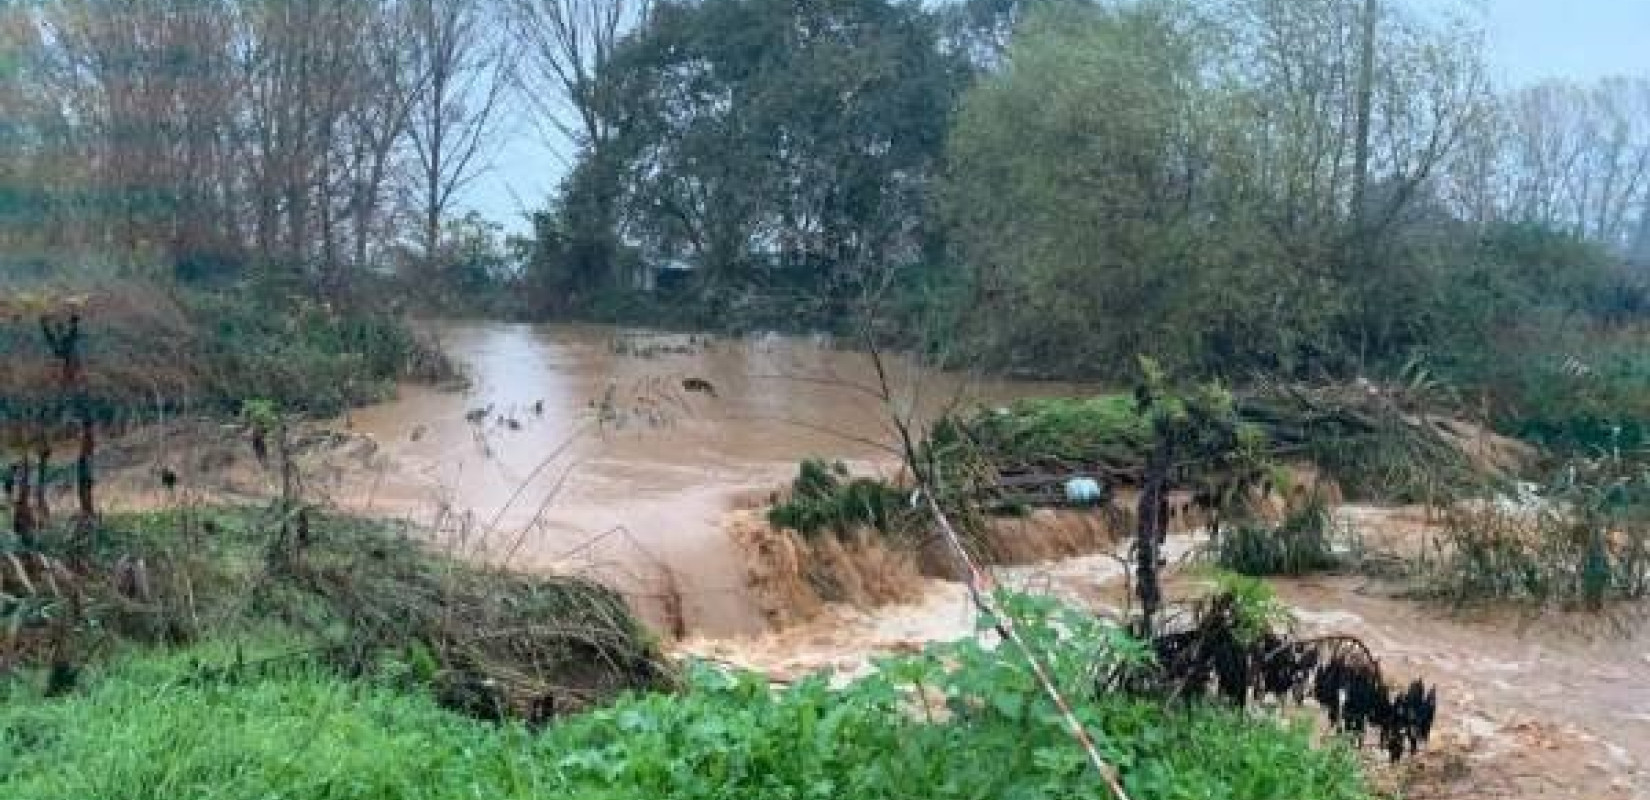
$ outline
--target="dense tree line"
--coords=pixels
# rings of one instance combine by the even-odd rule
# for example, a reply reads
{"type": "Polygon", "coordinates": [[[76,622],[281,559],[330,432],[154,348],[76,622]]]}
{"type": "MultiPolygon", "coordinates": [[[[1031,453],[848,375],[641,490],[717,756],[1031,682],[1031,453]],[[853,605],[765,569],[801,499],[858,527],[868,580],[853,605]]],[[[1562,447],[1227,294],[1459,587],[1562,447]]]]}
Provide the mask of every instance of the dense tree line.
{"type": "Polygon", "coordinates": [[[887,0],[51,0],[8,6],[1,16],[0,242],[12,264],[50,265],[88,252],[165,265],[184,276],[237,274],[249,265],[303,280],[323,297],[342,296],[365,275],[401,274],[404,287],[445,286],[467,296],[508,284],[521,312],[588,315],[633,301],[638,315],[692,322],[825,325],[843,321],[866,295],[894,298],[894,313],[922,311],[923,327],[989,364],[1054,373],[1116,376],[1142,352],[1203,372],[1347,373],[1422,356],[1442,363],[1543,319],[1609,325],[1644,314],[1643,263],[1650,255],[1650,78],[1498,89],[1486,78],[1479,32],[1470,21],[1413,13],[1397,0],[976,0],[934,5],[887,0]],[[526,115],[569,161],[559,191],[510,252],[487,221],[460,215],[457,197],[480,176],[505,110],[526,115]]]}
{"type": "Polygon", "coordinates": [[[1008,364],[1027,364],[1098,375],[1119,375],[1140,351],[1201,371],[1240,377],[1251,370],[1314,375],[1376,370],[1420,357],[1442,362],[1494,351],[1495,337],[1541,320],[1605,320],[1644,313],[1644,270],[1629,266],[1650,210],[1643,177],[1650,144],[1638,130],[1650,117],[1631,103],[1633,80],[1608,81],[1593,89],[1538,87],[1499,97],[1487,82],[1472,27],[1410,15],[1396,4],[1317,0],[1206,0],[1135,4],[1114,10],[1090,5],[1047,6],[1032,13],[1009,49],[1004,68],[978,82],[963,101],[940,205],[975,307],[992,302],[1002,310],[977,327],[978,349],[1008,364]],[[1570,98],[1568,110],[1531,111],[1528,104],[1555,95],[1570,98]]]}
{"type": "Polygon", "coordinates": [[[1650,250],[1650,79],[1622,77],[1591,86],[1548,84],[1499,94],[1485,75],[1479,31],[1465,19],[1418,15],[1393,0],[1147,0],[1125,3],[983,0],[937,6],[875,0],[791,3],[772,0],[664,1],[641,9],[584,78],[595,123],[570,139],[583,148],[555,204],[535,218],[536,237],[525,250],[542,308],[565,311],[667,279],[686,287],[664,302],[714,320],[775,305],[786,319],[829,320],[874,285],[940,290],[952,308],[989,315],[974,343],[1006,364],[1102,374],[1126,368],[1141,349],[1200,364],[1292,371],[1362,365],[1375,355],[1414,352],[1459,324],[1462,287],[1523,271],[1600,290],[1631,277],[1602,273],[1650,250]],[[1484,262],[1516,254],[1534,230],[1549,238],[1547,256],[1577,241],[1562,279],[1527,264],[1492,270],[1484,262]]]}

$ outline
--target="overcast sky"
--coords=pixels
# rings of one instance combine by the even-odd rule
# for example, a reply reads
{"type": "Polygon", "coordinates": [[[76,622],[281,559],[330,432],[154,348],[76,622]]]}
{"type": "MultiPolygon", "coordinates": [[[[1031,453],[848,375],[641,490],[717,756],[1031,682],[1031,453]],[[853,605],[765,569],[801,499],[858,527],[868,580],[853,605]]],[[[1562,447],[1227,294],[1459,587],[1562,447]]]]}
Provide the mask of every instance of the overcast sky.
{"type": "MultiPolygon", "coordinates": [[[[1419,5],[1442,8],[1467,7],[1484,16],[1491,66],[1502,85],[1518,85],[1558,76],[1582,80],[1621,74],[1650,75],[1650,0],[1415,0],[1419,5]]],[[[565,167],[561,160],[542,144],[542,137],[530,124],[511,124],[501,137],[494,168],[473,185],[468,203],[488,218],[504,224],[510,232],[524,231],[523,210],[544,207],[565,167]]]]}

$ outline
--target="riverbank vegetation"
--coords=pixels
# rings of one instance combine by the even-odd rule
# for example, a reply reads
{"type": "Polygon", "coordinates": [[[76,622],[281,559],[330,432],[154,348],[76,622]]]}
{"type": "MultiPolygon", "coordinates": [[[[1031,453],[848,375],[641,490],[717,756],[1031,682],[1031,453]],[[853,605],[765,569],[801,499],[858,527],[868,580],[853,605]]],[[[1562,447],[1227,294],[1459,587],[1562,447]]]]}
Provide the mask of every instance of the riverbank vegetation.
{"type": "Polygon", "coordinates": [[[493,570],[438,552],[389,523],[325,515],[312,508],[206,507],[104,517],[89,535],[68,525],[48,526],[34,534],[32,547],[0,553],[0,610],[6,621],[0,664],[1,679],[18,689],[46,687],[49,694],[66,694],[110,665],[147,655],[182,666],[187,659],[165,655],[172,647],[217,654],[214,660],[193,662],[196,679],[233,681],[317,667],[338,678],[393,674],[404,690],[427,695],[461,712],[484,718],[541,719],[602,703],[627,690],[669,685],[671,677],[653,642],[616,593],[577,578],[529,577],[493,570]]]}
{"type": "Polygon", "coordinates": [[[414,331],[401,316],[382,306],[356,305],[344,308],[254,285],[207,289],[186,283],[87,279],[72,281],[12,281],[0,283],[7,296],[0,303],[0,351],[7,355],[0,367],[0,418],[10,423],[46,415],[63,389],[50,369],[53,359],[40,332],[41,319],[78,315],[92,411],[100,423],[123,427],[186,413],[230,418],[250,401],[262,400],[315,417],[334,416],[353,406],[388,398],[399,380],[452,381],[460,376],[434,339],[414,331]]]}
{"type": "MultiPolygon", "coordinates": [[[[1357,760],[1342,742],[1213,703],[1211,680],[1241,705],[1252,683],[1218,672],[1263,656],[1227,594],[1195,619],[1224,621],[1175,659],[1159,573],[1173,494],[1212,516],[1218,562],[1250,574],[1301,573],[1334,564],[1321,506],[1290,507],[1277,525],[1249,506],[1288,487],[1282,468],[1309,463],[1352,497],[1449,504],[1499,488],[1525,463],[1462,417],[1538,443],[1565,475],[1530,515],[1457,514],[1419,577],[1439,597],[1600,604],[1649,585],[1643,474],[1650,422],[1650,133],[1644,78],[1506,89],[1491,85],[1471,21],[1353,0],[972,0],[928,6],[901,0],[366,0],[284,3],[46,0],[0,11],[0,431],[13,536],[0,545],[0,793],[34,798],[316,795],[335,797],[610,796],[1094,797],[1113,770],[1135,797],[1367,797],[1357,760]],[[828,462],[807,462],[770,521],[812,536],[971,525],[976,504],[1023,507],[1002,485],[1047,492],[1075,473],[1136,489],[1133,631],[1073,615],[1047,626],[1034,605],[998,597],[1032,641],[1019,661],[966,641],[891,661],[842,688],[816,676],[787,687],[695,667],[680,677],[615,593],[583,580],[499,573],[429,549],[383,523],[329,516],[298,498],[285,415],[327,416],[385,396],[400,379],[449,380],[454,370],[405,320],[418,311],[744,330],[833,330],[880,356],[899,348],[934,366],[1135,386],[1141,391],[960,411],[901,441],[910,485],[855,479],[828,462]],[[94,496],[97,432],[179,414],[244,419],[261,468],[279,461],[282,499],[270,509],[193,508],[103,517],[94,496]],[[571,160],[554,197],[516,238],[461,207],[503,118],[514,98],[571,160]],[[1149,692],[1100,691],[1096,671],[1150,669],[1185,669],[1169,703],[1149,692]],[[73,434],[79,515],[51,518],[44,492],[73,434]],[[1096,740],[1087,762],[1059,696],[1096,740]]],[[[1348,682],[1340,650],[1326,705],[1398,713],[1367,652],[1348,682]]]]}
{"type": "MultiPolygon", "coordinates": [[[[484,724],[442,709],[422,694],[400,690],[393,675],[348,679],[311,664],[293,661],[277,672],[205,671],[200,664],[235,664],[226,648],[208,648],[125,660],[82,694],[47,703],[10,702],[0,711],[0,794],[55,800],[121,794],[136,800],[185,796],[236,798],[298,793],[336,798],[540,798],[550,796],[721,798],[813,797],[924,798],[996,797],[1021,792],[1048,798],[1096,797],[1099,789],[1052,703],[1038,697],[1030,673],[969,642],[884,661],[873,674],[834,689],[820,676],[778,689],[759,678],[694,667],[679,694],[632,695],[604,709],[558,722],[545,730],[484,724]]],[[[1056,655],[1054,678],[1076,699],[1077,717],[1093,730],[1107,759],[1124,766],[1123,781],[1131,797],[1219,796],[1236,798],[1309,797],[1343,800],[1371,797],[1358,760],[1343,743],[1315,744],[1307,726],[1251,719],[1221,708],[1168,709],[1154,701],[1095,691],[1097,671],[1143,654],[1118,633],[1087,623],[1061,636],[1046,617],[1032,616],[1025,623],[1039,645],[1056,655]]]]}

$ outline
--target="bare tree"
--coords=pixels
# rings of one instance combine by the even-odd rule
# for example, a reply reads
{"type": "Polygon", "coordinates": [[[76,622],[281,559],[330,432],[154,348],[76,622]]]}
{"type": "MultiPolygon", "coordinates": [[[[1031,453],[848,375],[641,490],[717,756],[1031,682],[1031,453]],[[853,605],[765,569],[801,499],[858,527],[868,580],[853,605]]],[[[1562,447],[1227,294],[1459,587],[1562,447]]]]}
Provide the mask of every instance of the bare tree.
{"type": "Polygon", "coordinates": [[[413,107],[424,92],[429,75],[419,67],[411,44],[414,32],[407,20],[409,9],[401,3],[388,2],[371,21],[363,51],[364,68],[370,77],[367,95],[351,109],[348,161],[351,179],[348,194],[352,224],[353,263],[359,267],[368,263],[372,246],[381,239],[379,229],[388,187],[394,176],[398,148],[406,143],[413,107]]]}
{"type": "Polygon", "coordinates": [[[1276,224],[1297,234],[1337,229],[1350,220],[1362,240],[1374,238],[1400,218],[1485,114],[1489,87],[1477,45],[1478,31],[1464,19],[1438,24],[1415,17],[1399,6],[1359,0],[1212,0],[1211,13],[1224,22],[1236,81],[1251,93],[1243,130],[1237,134],[1268,196],[1279,198],[1276,224]]]}
{"type": "Polygon", "coordinates": [[[1532,222],[1564,230],[1628,252],[1646,229],[1646,211],[1650,206],[1650,80],[1639,78],[1609,78],[1590,85],[1566,81],[1549,81],[1517,90],[1500,99],[1492,119],[1482,127],[1471,163],[1456,163],[1450,177],[1457,187],[1471,184],[1475,218],[1532,222]]]}
{"type": "Polygon", "coordinates": [[[485,165],[480,158],[495,132],[501,96],[507,85],[508,58],[504,40],[491,35],[491,6],[482,0],[408,0],[407,13],[419,86],[411,106],[409,133],[416,157],[423,252],[427,265],[433,263],[440,249],[442,224],[456,195],[479,175],[485,165]]]}
{"type": "Polygon", "coordinates": [[[610,102],[599,78],[614,56],[623,35],[645,22],[652,0],[508,0],[510,25],[523,49],[523,62],[516,76],[528,101],[533,104],[541,122],[570,145],[600,151],[612,136],[610,102]]]}

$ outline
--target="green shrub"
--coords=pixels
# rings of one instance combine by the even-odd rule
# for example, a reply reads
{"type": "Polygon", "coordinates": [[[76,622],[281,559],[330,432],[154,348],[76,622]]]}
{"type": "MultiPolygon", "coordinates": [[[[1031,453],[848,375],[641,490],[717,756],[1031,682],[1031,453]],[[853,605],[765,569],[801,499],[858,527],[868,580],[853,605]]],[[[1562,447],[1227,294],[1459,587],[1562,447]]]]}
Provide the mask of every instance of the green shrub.
{"type": "Polygon", "coordinates": [[[451,375],[454,368],[415,335],[400,318],[373,311],[339,313],[301,299],[278,302],[246,292],[188,295],[185,309],[200,324],[198,365],[204,396],[217,407],[233,411],[248,398],[267,398],[285,407],[318,416],[336,415],[350,406],[383,399],[402,378],[440,379],[451,375]]]}
{"type": "Polygon", "coordinates": [[[1246,576],[1288,575],[1296,576],[1332,569],[1339,565],[1332,549],[1331,534],[1332,519],[1327,504],[1321,495],[1312,494],[1305,505],[1287,515],[1283,522],[1273,529],[1253,524],[1244,524],[1222,532],[1217,546],[1216,561],[1221,568],[1246,576]]]}
{"type": "Polygon", "coordinates": [[[860,528],[867,528],[886,534],[898,532],[906,512],[904,494],[884,482],[868,478],[850,478],[846,465],[839,462],[831,464],[815,459],[801,461],[798,477],[793,481],[790,498],[769,510],[769,520],[775,527],[791,529],[810,536],[825,532],[847,533],[860,528]]]}

